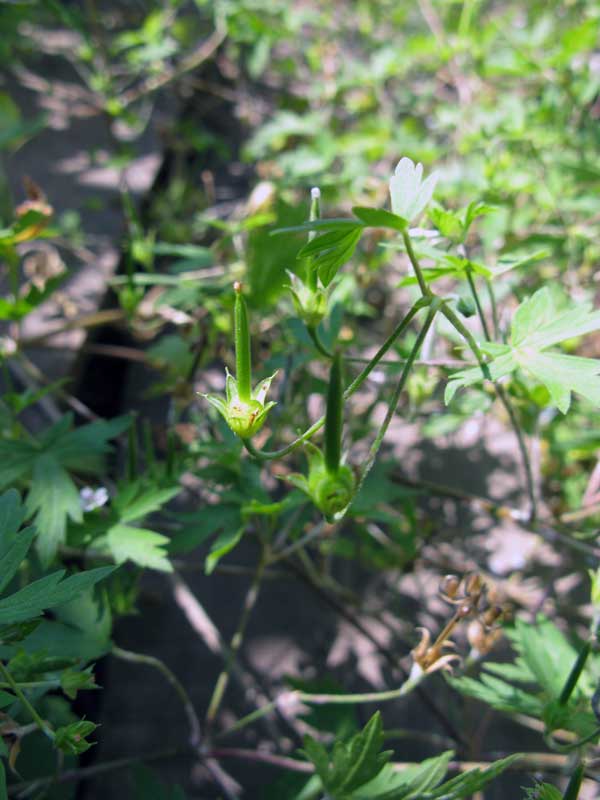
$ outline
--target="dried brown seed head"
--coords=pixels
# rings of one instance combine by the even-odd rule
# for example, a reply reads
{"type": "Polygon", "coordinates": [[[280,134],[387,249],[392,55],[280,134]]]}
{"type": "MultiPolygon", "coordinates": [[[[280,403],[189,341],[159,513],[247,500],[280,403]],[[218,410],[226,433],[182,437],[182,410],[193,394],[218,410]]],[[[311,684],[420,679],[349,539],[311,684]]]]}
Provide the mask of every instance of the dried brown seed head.
{"type": "Polygon", "coordinates": [[[458,592],[460,584],[460,580],[457,575],[448,574],[441,580],[439,588],[440,593],[450,599],[454,599],[458,592]]]}
{"type": "Polygon", "coordinates": [[[496,605],[492,606],[485,611],[482,616],[482,621],[485,626],[490,627],[502,619],[504,611],[502,607],[496,605]]]}
{"type": "Polygon", "coordinates": [[[480,594],[483,588],[483,581],[481,575],[477,573],[473,573],[465,577],[464,585],[465,589],[465,593],[469,596],[475,596],[480,594]]]}

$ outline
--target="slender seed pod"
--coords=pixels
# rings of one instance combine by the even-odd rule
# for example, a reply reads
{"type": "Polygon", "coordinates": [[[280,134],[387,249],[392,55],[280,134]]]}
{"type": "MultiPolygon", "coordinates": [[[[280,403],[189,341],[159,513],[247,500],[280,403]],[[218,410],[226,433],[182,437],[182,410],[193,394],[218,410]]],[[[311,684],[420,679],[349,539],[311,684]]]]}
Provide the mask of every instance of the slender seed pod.
{"type": "Polygon", "coordinates": [[[246,303],[242,293],[242,283],[235,281],[234,290],[236,294],[234,312],[234,327],[236,362],[236,372],[237,386],[240,400],[246,403],[250,402],[252,394],[251,383],[251,359],[250,338],[246,303]]]}
{"type": "Polygon", "coordinates": [[[564,795],[563,800],[577,800],[583,780],[585,769],[584,764],[580,762],[577,766],[572,774],[568,785],[564,795]]]}
{"type": "MultiPolygon", "coordinates": [[[[320,199],[321,193],[318,187],[311,188],[311,202],[309,216],[311,222],[315,220],[320,219],[321,215],[320,199]]],[[[318,272],[313,261],[312,257],[307,264],[307,285],[312,292],[318,291],[318,272]]],[[[310,231],[308,237],[308,242],[312,241],[316,235],[316,231],[310,231]]]]}
{"type": "Polygon", "coordinates": [[[325,427],[325,464],[327,472],[333,475],[337,474],[340,465],[341,455],[343,424],[343,382],[341,356],[338,350],[334,357],[330,373],[327,400],[325,427]]]}
{"type": "Polygon", "coordinates": [[[562,707],[567,704],[577,684],[585,665],[591,650],[591,641],[585,642],[576,659],[564,685],[559,699],[559,703],[562,707]]]}

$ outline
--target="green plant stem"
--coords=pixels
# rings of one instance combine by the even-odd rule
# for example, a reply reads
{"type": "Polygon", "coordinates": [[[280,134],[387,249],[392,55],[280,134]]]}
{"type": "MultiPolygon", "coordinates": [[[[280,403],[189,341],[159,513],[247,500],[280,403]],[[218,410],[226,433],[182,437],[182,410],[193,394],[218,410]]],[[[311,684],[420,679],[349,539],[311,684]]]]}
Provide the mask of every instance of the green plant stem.
{"type": "Polygon", "coordinates": [[[343,381],[341,356],[338,351],[335,356],[331,367],[328,388],[326,410],[326,416],[324,436],[324,454],[326,470],[331,474],[336,474],[339,468],[341,458],[343,427],[343,381]]]}
{"type": "Polygon", "coordinates": [[[441,312],[456,330],[465,340],[476,358],[484,376],[488,380],[492,381],[488,365],[482,352],[473,335],[454,311],[444,302],[440,308],[441,312]]]}
{"type": "Polygon", "coordinates": [[[325,357],[329,359],[333,359],[333,353],[327,349],[321,340],[316,326],[307,326],[307,331],[317,350],[325,357]]]}
{"type": "Polygon", "coordinates": [[[242,288],[240,284],[236,284],[235,289],[236,293],[234,311],[234,327],[237,387],[240,400],[246,403],[251,400],[251,346],[246,303],[242,293],[242,288]]]}
{"type": "MultiPolygon", "coordinates": [[[[361,372],[347,388],[344,393],[344,400],[349,399],[362,385],[372,371],[398,338],[407,328],[417,313],[430,304],[432,297],[420,298],[412,307],[361,372]]],[[[259,460],[271,460],[280,458],[293,451],[319,431],[326,421],[324,415],[302,434],[288,445],[278,450],[272,451],[257,450],[249,439],[244,440],[244,444],[250,455],[259,460]]]]}
{"type": "Polygon", "coordinates": [[[127,768],[136,764],[157,760],[173,758],[187,753],[175,748],[166,750],[144,754],[139,754],[107,761],[86,767],[68,770],[61,773],[44,776],[10,785],[8,789],[8,796],[16,796],[25,791],[28,797],[33,791],[41,790],[54,784],[60,784],[79,781],[99,775],[127,768]]]}
{"type": "Polygon", "coordinates": [[[422,681],[426,674],[422,672],[417,677],[409,678],[397,689],[379,692],[350,694],[318,694],[298,692],[297,699],[301,702],[317,705],[330,704],[357,704],[385,702],[401,698],[407,695],[415,689],[422,681]]]}
{"type": "MultiPolygon", "coordinates": [[[[495,391],[498,397],[510,419],[511,425],[516,436],[518,445],[526,476],[527,491],[530,503],[530,521],[533,522],[537,516],[537,500],[530,457],[522,430],[513,407],[505,391],[499,383],[494,382],[495,391]]],[[[491,340],[490,333],[471,271],[467,270],[467,276],[473,297],[486,339],[491,340]]],[[[490,292],[490,297],[493,298],[492,286],[488,280],[488,288],[490,292]]],[[[497,328],[497,313],[494,313],[494,324],[497,328]]],[[[472,351],[476,354],[470,341],[472,351]]],[[[482,361],[477,357],[481,366],[482,361]]]]}
{"type": "Polygon", "coordinates": [[[531,462],[522,429],[520,425],[513,407],[503,387],[499,383],[494,383],[496,393],[506,412],[509,418],[516,437],[525,473],[526,483],[526,487],[530,505],[529,522],[534,524],[538,515],[538,508],[536,491],[531,462]]]}
{"type": "MultiPolygon", "coordinates": [[[[323,521],[313,527],[309,532],[299,539],[278,552],[274,553],[270,558],[268,562],[269,566],[281,560],[286,559],[291,555],[301,549],[315,539],[322,535],[326,525],[325,521],[323,521]]],[[[331,526],[329,526],[330,530],[333,530],[331,526]]]]}
{"type": "Polygon", "coordinates": [[[268,556],[265,548],[262,553],[250,587],[247,593],[240,618],[237,627],[226,652],[226,664],[217,679],[205,718],[206,727],[211,727],[214,722],[224,696],[236,658],[242,644],[247,625],[257,601],[268,556]]]}
{"type": "Polygon", "coordinates": [[[585,765],[581,761],[576,767],[570,778],[567,788],[564,795],[563,800],[577,800],[583,779],[585,770],[585,765]]]}
{"type": "Polygon", "coordinates": [[[480,349],[473,335],[451,308],[445,302],[441,307],[441,311],[457,331],[466,341],[476,358],[485,378],[493,383],[498,398],[502,404],[508,416],[517,439],[518,446],[523,464],[526,478],[526,487],[530,505],[529,521],[534,522],[537,517],[537,501],[532,467],[523,432],[511,403],[503,388],[497,381],[493,381],[488,366],[480,349]]]}
{"type": "Polygon", "coordinates": [[[492,315],[495,339],[498,340],[500,337],[500,329],[497,305],[493,285],[491,280],[487,277],[486,281],[486,285],[492,311],[492,315]]]}
{"type": "MultiPolygon", "coordinates": [[[[225,730],[220,732],[213,737],[216,742],[244,728],[273,711],[282,703],[282,697],[271,701],[242,717],[225,730]]],[[[295,697],[295,692],[290,692],[289,697],[291,698],[295,697]]]]}
{"type": "Polygon", "coordinates": [[[487,321],[484,314],[479,295],[477,291],[471,268],[467,268],[466,273],[472,296],[476,306],[478,315],[481,322],[485,337],[489,342],[492,337],[491,337],[487,321]]]}
{"type": "Polygon", "coordinates": [[[407,359],[389,404],[385,418],[370,449],[369,453],[362,470],[355,496],[359,493],[374,463],[394,414],[414,362],[421,348],[439,307],[439,302],[434,302],[431,306],[427,317],[423,326],[407,359]]]}
{"type": "MultiPolygon", "coordinates": [[[[403,678],[407,679],[407,674],[398,660],[396,652],[382,645],[372,633],[350,609],[335,595],[329,591],[306,570],[300,568],[288,559],[287,563],[294,575],[311,588],[317,597],[347,622],[367,640],[372,644],[376,652],[381,655],[391,668],[400,672],[403,678]]],[[[420,701],[440,723],[443,728],[452,739],[459,744],[464,751],[469,746],[463,736],[443,710],[438,707],[431,696],[420,687],[417,687],[416,693],[420,701]]],[[[409,643],[405,643],[407,647],[411,647],[409,643]]]]}
{"type": "Polygon", "coordinates": [[[25,696],[17,682],[14,679],[7,668],[1,660],[0,663],[0,671],[5,681],[17,697],[42,732],[53,741],[55,737],[54,732],[46,722],[41,717],[33,706],[25,696]]]}
{"type": "MultiPolygon", "coordinates": [[[[318,291],[318,270],[315,265],[315,259],[309,258],[307,262],[307,284],[312,292],[318,291]]],[[[320,197],[320,193],[317,188],[311,191],[311,202],[309,216],[310,222],[321,218],[320,197]]],[[[308,242],[310,242],[316,237],[316,231],[313,230],[308,232],[308,242]]],[[[322,350],[316,340],[314,340],[318,350],[322,350]]]]}
{"type": "Polygon", "coordinates": [[[458,33],[460,37],[468,36],[471,23],[472,16],[477,0],[463,0],[463,2],[458,28],[458,33]]]}
{"type": "Polygon", "coordinates": [[[584,668],[591,650],[591,641],[589,640],[584,643],[572,667],[559,697],[559,704],[563,706],[567,704],[575,688],[584,668]]]}
{"type": "Polygon", "coordinates": [[[166,664],[156,657],[126,650],[114,645],[111,652],[114,656],[128,662],[146,665],[152,667],[160,672],[175,690],[181,701],[188,720],[190,732],[190,744],[192,748],[200,746],[201,740],[201,729],[200,722],[191,700],[184,686],[166,664]]]}
{"type": "Polygon", "coordinates": [[[549,732],[544,736],[544,740],[549,748],[559,753],[569,753],[579,749],[588,743],[600,737],[600,726],[591,733],[585,737],[568,744],[562,745],[557,742],[553,737],[553,732],[549,732]]]}
{"type": "Polygon", "coordinates": [[[314,773],[314,766],[309,762],[300,760],[286,756],[279,755],[262,750],[254,750],[243,748],[217,748],[209,751],[208,756],[216,759],[231,758],[242,759],[248,761],[266,764],[277,768],[290,770],[295,772],[310,773],[314,773]]]}
{"type": "MultiPolygon", "coordinates": [[[[51,680],[46,680],[23,682],[15,682],[17,686],[21,689],[52,688],[60,687],[60,679],[49,679],[51,680]]],[[[0,682],[0,689],[12,688],[12,685],[7,682],[0,682]]]]}
{"type": "Polygon", "coordinates": [[[414,271],[422,294],[425,297],[431,297],[432,293],[426,283],[418,260],[414,251],[408,230],[404,230],[402,234],[405,248],[414,271]]]}
{"type": "Polygon", "coordinates": [[[333,694],[309,693],[297,690],[293,690],[284,693],[274,700],[264,705],[240,719],[226,730],[219,734],[216,738],[220,739],[240,730],[258,720],[281,705],[289,705],[293,703],[304,703],[316,705],[333,704],[356,704],[384,702],[398,699],[407,695],[419,686],[426,674],[423,672],[415,677],[407,679],[399,688],[381,692],[349,694],[333,694]]]}

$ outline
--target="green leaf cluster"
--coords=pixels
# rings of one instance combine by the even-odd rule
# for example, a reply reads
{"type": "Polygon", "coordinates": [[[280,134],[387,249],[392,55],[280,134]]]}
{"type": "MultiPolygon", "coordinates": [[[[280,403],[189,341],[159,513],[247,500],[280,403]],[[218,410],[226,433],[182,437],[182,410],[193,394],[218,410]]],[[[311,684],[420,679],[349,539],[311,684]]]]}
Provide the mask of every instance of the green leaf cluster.
{"type": "Polygon", "coordinates": [[[59,546],[65,542],[68,519],[79,523],[82,519],[82,511],[78,489],[70,473],[89,475],[101,474],[104,457],[110,450],[109,440],[124,431],[130,424],[130,417],[117,418],[109,422],[100,421],[74,428],[72,415],[68,413],[36,439],[15,438],[0,440],[0,490],[20,482],[28,483],[30,487],[26,502],[28,514],[33,515],[37,536],[36,546],[43,564],[48,565],[54,558],[59,546]]]}
{"type": "MultiPolygon", "coordinates": [[[[600,311],[593,311],[589,303],[584,302],[561,307],[550,289],[545,286],[520,304],[513,316],[508,344],[500,344],[488,342],[481,343],[481,348],[491,359],[488,364],[491,379],[497,381],[520,369],[546,388],[554,405],[564,414],[570,407],[572,391],[600,407],[600,362],[593,359],[563,354],[548,349],[560,343],[600,329],[600,311]]],[[[479,383],[482,379],[482,373],[479,367],[465,369],[453,374],[446,388],[445,398],[447,403],[451,401],[457,389],[479,383]]]]}
{"type": "Polygon", "coordinates": [[[516,653],[514,661],[506,663],[485,662],[482,672],[478,678],[465,677],[448,678],[449,682],[462,693],[475,698],[499,710],[516,714],[524,714],[544,721],[548,732],[559,728],[575,732],[581,739],[592,735],[599,726],[590,706],[590,698],[595,688],[593,674],[595,659],[588,661],[568,699],[561,695],[579,655],[558,628],[546,618],[540,616],[534,625],[518,619],[513,628],[507,628],[506,633],[516,653]]]}
{"type": "Polygon", "coordinates": [[[307,799],[317,796],[319,790],[324,790],[332,800],[458,800],[469,797],[486,786],[521,756],[516,754],[496,762],[485,769],[473,769],[442,783],[454,752],[450,751],[398,771],[389,762],[392,751],[381,751],[384,739],[380,715],[377,711],[362,730],[346,741],[337,739],[330,754],[323,745],[310,737],[305,738],[304,754],[314,765],[321,786],[309,782],[301,796],[307,799]]]}
{"type": "MultiPolygon", "coordinates": [[[[11,594],[0,598],[0,638],[3,627],[25,622],[41,616],[45,610],[54,608],[66,603],[87,590],[113,571],[114,567],[101,567],[65,577],[65,570],[59,570],[36,580],[11,594]]],[[[26,513],[16,490],[9,490],[0,496],[0,590],[5,590],[16,574],[32,543],[35,533],[35,527],[30,527],[20,531],[26,513]]]]}

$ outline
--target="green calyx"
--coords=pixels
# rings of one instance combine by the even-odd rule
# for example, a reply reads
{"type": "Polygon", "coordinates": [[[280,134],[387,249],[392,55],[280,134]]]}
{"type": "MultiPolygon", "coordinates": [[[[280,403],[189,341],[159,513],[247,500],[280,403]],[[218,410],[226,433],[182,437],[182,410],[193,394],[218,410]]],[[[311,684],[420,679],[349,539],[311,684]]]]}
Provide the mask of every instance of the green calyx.
{"type": "Polygon", "coordinates": [[[308,460],[308,476],[297,473],[288,476],[287,480],[310,497],[315,506],[321,511],[329,522],[333,522],[341,516],[352,500],[356,485],[356,479],[350,467],[341,463],[334,472],[328,470],[325,461],[325,455],[314,445],[307,443],[306,448],[308,460]]]}
{"type": "Polygon", "coordinates": [[[218,395],[202,395],[223,417],[232,431],[243,439],[251,438],[258,432],[264,423],[269,410],[277,403],[273,401],[265,402],[267,393],[276,373],[260,382],[255,389],[251,390],[249,399],[244,399],[240,397],[238,381],[227,370],[226,375],[226,399],[218,395]]]}
{"type": "Polygon", "coordinates": [[[322,287],[318,285],[313,289],[293,273],[289,272],[291,282],[289,288],[291,293],[295,311],[298,317],[309,327],[316,328],[322,320],[326,317],[328,310],[328,295],[326,290],[322,287]]]}

